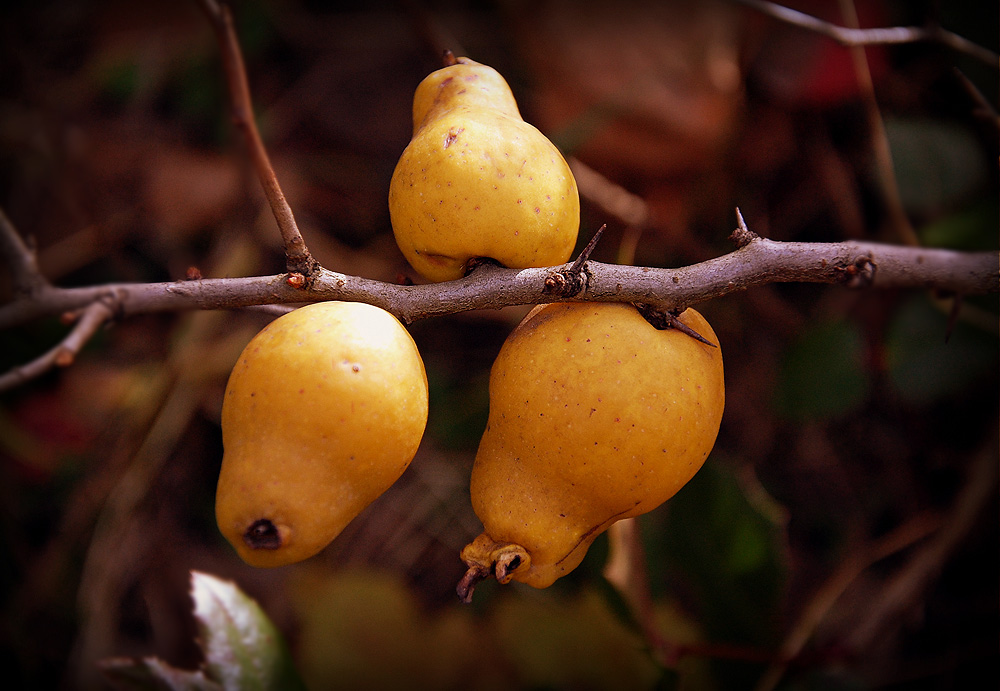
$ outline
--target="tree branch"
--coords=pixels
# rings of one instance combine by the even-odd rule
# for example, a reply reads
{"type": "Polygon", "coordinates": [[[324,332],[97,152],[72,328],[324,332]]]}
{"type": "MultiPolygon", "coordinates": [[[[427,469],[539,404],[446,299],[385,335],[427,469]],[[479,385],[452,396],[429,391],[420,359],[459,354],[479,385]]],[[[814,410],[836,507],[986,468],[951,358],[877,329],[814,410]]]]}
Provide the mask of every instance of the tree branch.
{"type": "Polygon", "coordinates": [[[255,122],[249,86],[239,41],[235,31],[231,10],[225,3],[214,0],[199,0],[209,18],[218,43],[231,99],[231,106],[234,123],[244,134],[252,163],[270,205],[283,240],[288,273],[301,274],[306,285],[320,267],[309,251],[297,225],[293,212],[284,195],[255,122]]]}
{"type": "Polygon", "coordinates": [[[1000,117],[995,109],[981,92],[963,72],[955,68],[954,72],[963,88],[969,95],[976,105],[973,115],[991,124],[994,129],[1000,130],[1000,117]]]}
{"type": "Polygon", "coordinates": [[[894,530],[879,539],[866,544],[850,554],[831,574],[803,608],[781,645],[777,656],[754,687],[754,691],[771,691],[776,688],[790,666],[805,648],[817,629],[844,593],[864,571],[883,559],[907,549],[940,528],[943,523],[942,518],[925,512],[915,516],[894,530]]]}
{"type": "MultiPolygon", "coordinates": [[[[892,228],[904,244],[919,246],[919,239],[906,213],[900,194],[887,133],[875,93],[873,81],[863,44],[848,46],[860,90],[864,101],[873,153],[880,183],[881,196],[887,211],[892,228]]],[[[851,31],[860,31],[854,0],[840,0],[841,11],[851,31]]]]}
{"type": "Polygon", "coordinates": [[[947,515],[943,517],[940,529],[889,582],[860,621],[855,621],[847,641],[848,646],[855,651],[869,650],[905,620],[907,614],[922,600],[933,585],[951,556],[979,523],[979,517],[996,495],[998,467],[996,455],[997,436],[995,430],[976,454],[967,470],[966,477],[947,515]]]}
{"type": "Polygon", "coordinates": [[[330,300],[366,302],[386,309],[406,323],[465,311],[566,300],[578,301],[643,302],[671,311],[768,283],[791,282],[842,284],[852,287],[927,289],[965,295],[993,293],[1000,291],[1000,258],[996,252],[963,252],[943,249],[917,248],[862,242],[824,243],[782,242],[759,238],[743,226],[732,234],[740,249],[698,264],[670,269],[586,262],[583,292],[561,299],[543,292],[547,277],[569,266],[515,270],[484,263],[463,279],[436,284],[400,285],[319,269],[311,286],[300,290],[289,285],[289,274],[142,284],[123,283],[77,288],[44,287],[29,298],[19,298],[0,307],[0,328],[8,328],[35,319],[85,307],[100,299],[112,299],[120,316],[167,311],[241,308],[254,305],[285,304],[330,300]]]}
{"type": "MultiPolygon", "coordinates": [[[[111,317],[162,311],[246,308],[281,310],[279,306],[326,300],[363,301],[389,310],[404,322],[466,311],[564,300],[633,302],[673,311],[750,287],[776,282],[842,283],[854,287],[895,288],[929,288],[959,295],[998,292],[998,256],[994,253],[972,253],[856,242],[815,244],[774,242],[760,238],[748,230],[741,216],[732,237],[738,248],[735,252],[692,266],[670,269],[603,264],[584,260],[573,266],[512,270],[484,263],[463,279],[439,284],[402,286],[333,272],[322,268],[309,252],[276,176],[254,119],[248,81],[231,11],[224,0],[199,0],[216,34],[230,95],[234,123],[244,133],[251,159],[284,241],[287,273],[273,276],[196,280],[148,284],[117,284],[65,289],[51,285],[38,270],[34,254],[0,210],[0,249],[11,268],[14,299],[0,307],[0,329],[43,317],[83,309],[83,316],[64,343],[41,357],[0,377],[0,387],[10,387],[70,359],[102,323],[111,317]],[[578,278],[557,297],[545,286],[568,272],[578,278]]],[[[848,46],[935,40],[997,63],[991,53],[939,28],[903,28],[867,30],[839,27],[763,0],[739,0],[745,4],[778,19],[822,33],[848,46]]],[[[615,189],[616,195],[603,200],[620,207],[622,200],[615,189]]]]}
{"type": "Polygon", "coordinates": [[[867,29],[853,28],[835,25],[799,11],[764,0],[735,0],[740,3],[775,19],[828,37],[845,46],[891,45],[924,42],[938,43],[958,52],[966,54],[997,69],[1000,57],[995,53],[939,26],[871,28],[867,29]]]}
{"type": "Polygon", "coordinates": [[[14,293],[19,296],[29,296],[49,285],[37,266],[37,259],[34,251],[26,244],[4,212],[0,208],[0,253],[6,260],[11,272],[14,293]]]}
{"type": "Polygon", "coordinates": [[[14,368],[0,376],[0,392],[11,389],[43,374],[56,366],[61,367],[69,366],[83,347],[104,323],[112,316],[113,312],[105,301],[99,300],[89,304],[78,318],[74,327],[58,345],[29,363],[14,368]]]}

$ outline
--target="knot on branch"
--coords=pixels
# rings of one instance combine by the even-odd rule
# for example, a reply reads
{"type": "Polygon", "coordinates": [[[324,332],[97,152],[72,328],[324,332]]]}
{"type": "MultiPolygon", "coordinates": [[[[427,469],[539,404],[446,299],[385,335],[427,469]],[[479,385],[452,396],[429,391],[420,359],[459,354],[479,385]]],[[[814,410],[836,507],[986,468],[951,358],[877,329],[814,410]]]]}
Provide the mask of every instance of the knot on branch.
{"type": "Polygon", "coordinates": [[[852,262],[848,262],[843,265],[834,266],[834,270],[838,277],[838,281],[852,288],[863,288],[871,286],[874,280],[877,269],[877,264],[871,256],[866,254],[856,257],[852,262]]]}
{"type": "Polygon", "coordinates": [[[587,275],[585,265],[606,227],[604,223],[595,233],[578,257],[568,269],[554,272],[546,278],[542,291],[543,295],[550,295],[568,298],[577,296],[584,292],[587,286],[587,275]]]}
{"type": "Polygon", "coordinates": [[[740,250],[759,238],[757,234],[745,228],[738,228],[733,230],[728,239],[740,250]]]}
{"type": "Polygon", "coordinates": [[[759,239],[759,235],[748,229],[740,210],[737,206],[736,211],[738,222],[738,227],[730,234],[729,239],[738,249],[742,249],[755,240],[759,239]]]}
{"type": "Polygon", "coordinates": [[[587,275],[584,270],[574,271],[570,268],[564,271],[556,271],[546,277],[542,291],[543,295],[555,296],[567,298],[574,297],[584,292],[587,284],[587,275]]]}
{"type": "Polygon", "coordinates": [[[306,289],[311,288],[322,270],[322,266],[304,246],[300,251],[286,254],[286,267],[288,274],[287,283],[292,287],[298,289],[306,289]]]}

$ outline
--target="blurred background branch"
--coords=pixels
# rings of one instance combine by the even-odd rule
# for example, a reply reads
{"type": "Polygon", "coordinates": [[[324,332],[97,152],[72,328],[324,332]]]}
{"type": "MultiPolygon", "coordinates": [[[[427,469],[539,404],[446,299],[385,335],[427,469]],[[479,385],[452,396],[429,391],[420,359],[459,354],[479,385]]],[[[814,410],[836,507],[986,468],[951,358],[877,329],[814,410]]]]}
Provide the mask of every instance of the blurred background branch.
{"type": "Polygon", "coordinates": [[[70,318],[76,323],[59,345],[29,363],[16,367],[0,376],[0,392],[26,382],[45,373],[53,367],[65,367],[71,365],[78,353],[99,328],[113,315],[113,311],[104,300],[98,300],[83,308],[80,314],[70,318]]]}
{"type": "Polygon", "coordinates": [[[31,295],[47,286],[47,281],[38,269],[36,253],[27,245],[2,209],[0,209],[0,254],[11,274],[13,293],[20,298],[31,295]]]}
{"type": "Polygon", "coordinates": [[[973,688],[997,681],[997,226],[996,3],[797,0],[775,18],[775,5],[727,0],[353,3],[350,9],[246,0],[225,17],[216,3],[88,3],[16,3],[0,26],[0,374],[0,499],[0,655],[6,675],[27,688],[74,687],[93,679],[95,658],[151,654],[192,669],[199,665],[186,592],[191,568],[216,573],[245,587],[290,636],[298,662],[314,687],[465,689],[472,678],[507,688],[772,688],[973,688]],[[727,410],[713,455],[692,482],[661,508],[601,539],[579,569],[546,591],[483,586],[472,608],[461,608],[454,595],[461,547],[482,529],[469,505],[468,472],[487,419],[489,368],[509,331],[537,301],[553,267],[514,271],[486,264],[454,284],[409,285],[410,270],[392,240],[385,196],[393,166],[411,136],[413,88],[439,61],[443,47],[495,66],[510,82],[523,114],[565,151],[580,186],[583,234],[607,222],[577,299],[696,305],[714,327],[726,358],[727,410]],[[287,570],[259,571],[241,564],[214,525],[213,494],[221,453],[219,410],[228,373],[242,348],[268,320],[304,302],[331,299],[372,301],[406,320],[426,364],[432,410],[422,447],[407,473],[320,556],[287,570]],[[321,267],[311,288],[294,288],[268,179],[321,267]],[[737,203],[750,223],[727,239],[737,203]],[[917,241],[899,232],[900,208],[917,241]]]}
{"type": "Polygon", "coordinates": [[[883,45],[894,45],[924,42],[938,43],[951,49],[971,56],[985,64],[995,68],[1000,67],[1000,55],[938,25],[915,27],[862,28],[855,26],[841,26],[819,19],[804,12],[766,0],[734,0],[778,20],[828,37],[845,46],[856,47],[883,45]]]}

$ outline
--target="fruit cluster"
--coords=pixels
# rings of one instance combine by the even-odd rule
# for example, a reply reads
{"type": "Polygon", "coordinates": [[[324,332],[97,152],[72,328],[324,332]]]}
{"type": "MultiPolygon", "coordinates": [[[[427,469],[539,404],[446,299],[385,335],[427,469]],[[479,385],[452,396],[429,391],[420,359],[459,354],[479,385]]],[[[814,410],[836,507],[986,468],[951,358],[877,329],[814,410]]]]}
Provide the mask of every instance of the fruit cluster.
{"type": "MultiPolygon", "coordinates": [[[[484,531],[460,553],[469,569],[457,589],[467,602],[477,582],[488,577],[544,588],[576,567],[596,537],[617,521],[649,512],[670,498],[698,471],[714,445],[724,406],[723,364],[715,333],[701,315],[689,308],[674,319],[677,328],[657,328],[635,305],[561,302],[535,307],[506,339],[490,373],[488,419],[471,475],[471,499],[484,531]]],[[[230,376],[222,411],[224,454],[217,491],[216,514],[220,530],[249,565],[267,567],[294,563],[320,552],[362,510],[398,479],[415,456],[427,422],[428,392],[423,362],[408,331],[389,312],[363,303],[325,302],[299,308],[269,324],[247,345],[230,376]]],[[[396,242],[414,269],[431,282],[462,278],[472,260],[488,258],[515,269],[566,263],[575,245],[579,226],[579,197],[573,175],[559,151],[541,132],[523,121],[507,82],[491,67],[462,58],[428,76],[415,90],[412,139],[401,156],[390,185],[389,205],[396,242]]]]}

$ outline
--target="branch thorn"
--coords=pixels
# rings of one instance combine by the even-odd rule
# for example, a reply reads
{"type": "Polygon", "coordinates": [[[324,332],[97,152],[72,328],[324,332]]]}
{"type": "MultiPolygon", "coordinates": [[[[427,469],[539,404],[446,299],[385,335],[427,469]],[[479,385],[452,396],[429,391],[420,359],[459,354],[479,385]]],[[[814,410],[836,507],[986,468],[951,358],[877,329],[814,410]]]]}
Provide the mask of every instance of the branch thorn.
{"type": "Polygon", "coordinates": [[[543,289],[543,294],[550,295],[554,294],[563,297],[573,297],[582,293],[585,288],[584,268],[606,227],[606,223],[601,225],[588,242],[572,265],[566,270],[554,272],[547,277],[543,289]]]}
{"type": "Polygon", "coordinates": [[[739,207],[735,208],[738,223],[738,227],[730,234],[729,238],[737,247],[741,249],[760,237],[757,234],[749,230],[746,224],[739,207]]]}
{"type": "Polygon", "coordinates": [[[662,310],[646,303],[633,303],[645,319],[658,330],[673,328],[710,347],[717,348],[718,346],[707,339],[679,319],[679,313],[671,310],[662,310]]]}

